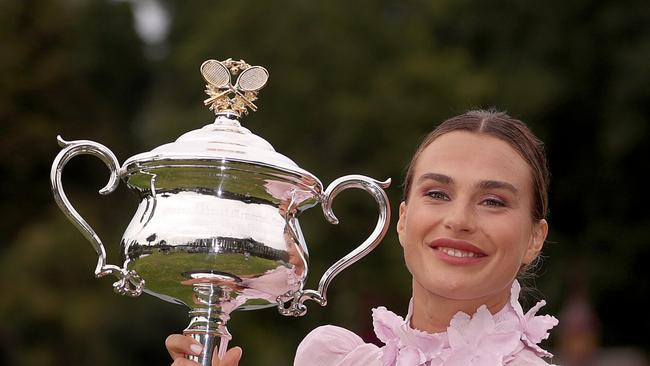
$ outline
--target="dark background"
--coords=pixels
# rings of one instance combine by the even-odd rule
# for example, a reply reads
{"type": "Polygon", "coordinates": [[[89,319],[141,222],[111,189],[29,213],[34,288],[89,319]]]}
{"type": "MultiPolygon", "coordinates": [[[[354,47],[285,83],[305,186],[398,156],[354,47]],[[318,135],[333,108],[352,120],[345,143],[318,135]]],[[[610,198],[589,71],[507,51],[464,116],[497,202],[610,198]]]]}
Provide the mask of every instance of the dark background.
{"type": "MultiPolygon", "coordinates": [[[[59,150],[54,137],[94,140],[109,146],[121,162],[213,121],[211,113],[202,105],[204,84],[198,69],[205,59],[241,58],[269,69],[270,79],[257,104],[260,109],[242,123],[326,184],[344,174],[362,174],[381,179],[394,178],[389,193],[395,213],[399,202],[404,168],[422,136],[442,120],[472,108],[497,107],[527,122],[546,143],[552,172],[550,234],[536,286],[548,304],[542,311],[564,318],[547,345],[555,351],[563,351],[563,335],[585,328],[602,350],[650,351],[648,306],[650,242],[650,196],[644,176],[650,156],[650,8],[645,0],[618,1],[554,0],[539,2],[512,0],[496,2],[456,0],[418,1],[158,1],[0,1],[0,365],[161,365],[170,363],[162,342],[168,334],[181,331],[187,323],[185,309],[147,296],[135,299],[113,295],[110,279],[96,280],[92,274],[96,261],[93,249],[65,218],[52,199],[48,175],[53,160],[59,150]],[[136,32],[134,10],[158,4],[166,11],[169,28],[163,37],[146,38],[136,32]]],[[[229,324],[234,343],[245,347],[243,365],[290,364],[298,342],[313,327],[326,323],[340,324],[371,339],[370,309],[382,304],[403,315],[409,300],[410,282],[392,224],[380,248],[333,280],[327,308],[310,302],[306,318],[283,318],[274,309],[234,314],[229,324]]],[[[95,192],[105,184],[109,173],[98,159],[81,156],[66,166],[64,183],[69,198],[105,241],[111,264],[119,261],[117,242],[136,209],[137,199],[123,185],[107,198],[95,192]]],[[[315,207],[300,218],[312,257],[309,285],[315,287],[323,270],[369,234],[376,220],[374,202],[361,192],[345,192],[333,206],[342,223],[333,228],[315,207]]]]}

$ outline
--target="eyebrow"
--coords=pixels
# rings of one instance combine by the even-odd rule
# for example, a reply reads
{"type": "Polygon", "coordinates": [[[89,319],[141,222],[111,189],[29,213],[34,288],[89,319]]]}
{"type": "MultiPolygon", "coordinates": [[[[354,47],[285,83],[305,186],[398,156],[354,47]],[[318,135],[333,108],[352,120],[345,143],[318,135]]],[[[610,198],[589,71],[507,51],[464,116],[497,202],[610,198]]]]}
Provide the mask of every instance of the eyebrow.
{"type": "Polygon", "coordinates": [[[442,174],[434,173],[426,173],[421,176],[418,179],[417,183],[419,184],[425,181],[429,180],[433,180],[443,184],[449,184],[453,183],[453,179],[450,177],[442,174]]]}
{"type": "MultiPolygon", "coordinates": [[[[507,182],[494,180],[482,180],[477,183],[476,186],[481,189],[504,189],[510,191],[514,194],[518,194],[518,189],[513,185],[507,182]]],[[[450,185],[454,183],[454,179],[444,174],[434,173],[429,172],[422,175],[417,180],[418,184],[428,180],[433,180],[442,184],[450,185]]]]}
{"type": "Polygon", "coordinates": [[[503,189],[511,191],[515,196],[518,192],[518,191],[515,186],[509,183],[501,181],[489,180],[483,180],[485,181],[481,181],[476,185],[480,188],[485,189],[503,189]]]}

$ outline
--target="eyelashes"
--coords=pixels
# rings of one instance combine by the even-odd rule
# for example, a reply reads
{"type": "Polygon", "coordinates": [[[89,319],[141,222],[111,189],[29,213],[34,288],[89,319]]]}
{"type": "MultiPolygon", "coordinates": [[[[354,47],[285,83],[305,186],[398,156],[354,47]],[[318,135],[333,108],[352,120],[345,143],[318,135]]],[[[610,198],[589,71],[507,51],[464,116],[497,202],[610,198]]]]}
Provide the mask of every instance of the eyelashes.
{"type": "MultiPolygon", "coordinates": [[[[498,197],[491,196],[486,198],[481,198],[478,204],[484,206],[494,208],[508,207],[507,201],[498,197]]],[[[424,193],[424,196],[434,201],[451,201],[450,195],[444,191],[440,190],[429,190],[424,193]]]]}
{"type": "Polygon", "coordinates": [[[480,202],[482,205],[490,207],[506,207],[506,203],[499,199],[493,198],[488,198],[480,202]]]}
{"type": "Polygon", "coordinates": [[[448,201],[450,200],[449,196],[444,192],[442,191],[435,190],[431,191],[427,191],[425,195],[435,200],[439,200],[448,201]]]}

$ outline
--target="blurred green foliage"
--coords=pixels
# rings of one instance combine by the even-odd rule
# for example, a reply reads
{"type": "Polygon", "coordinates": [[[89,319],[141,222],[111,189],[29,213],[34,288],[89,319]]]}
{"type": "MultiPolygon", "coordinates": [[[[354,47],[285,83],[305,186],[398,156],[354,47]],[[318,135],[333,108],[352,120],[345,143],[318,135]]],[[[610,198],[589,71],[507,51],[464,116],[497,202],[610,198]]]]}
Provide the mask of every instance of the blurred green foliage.
{"type": "MultiPolygon", "coordinates": [[[[171,28],[165,44],[153,50],[136,35],[131,3],[121,1],[1,0],[0,5],[0,333],[0,363],[4,365],[149,365],[170,363],[162,342],[168,334],[182,331],[187,321],[185,309],[147,296],[132,300],[112,294],[109,279],[93,279],[94,252],[53,203],[47,175],[58,149],[54,137],[95,140],[110,147],[121,161],[211,122],[211,114],[202,105],[204,85],[197,68],[205,59],[241,58],[270,70],[270,84],[260,93],[259,112],[245,118],[243,124],[327,184],[340,175],[357,173],[394,181],[389,193],[396,212],[404,167],[422,135],[444,119],[472,108],[496,106],[527,122],[547,144],[552,174],[550,236],[537,286],[550,303],[546,310],[557,314],[573,282],[584,281],[601,322],[603,346],[633,345],[648,352],[650,324],[641,306],[649,300],[647,261],[650,254],[650,200],[642,175],[650,155],[650,9],[645,1],[520,1],[484,2],[463,0],[347,1],[161,1],[171,15],[171,28]]],[[[367,336],[372,333],[369,308],[382,305],[404,313],[409,298],[410,282],[393,229],[378,249],[333,281],[327,308],[312,303],[306,318],[282,318],[274,309],[234,314],[229,326],[236,343],[246,348],[242,365],[290,364],[296,345],[308,331],[319,324],[336,323],[367,336]]],[[[106,242],[111,263],[118,263],[117,244],[138,202],[124,187],[106,198],[95,194],[109,176],[101,162],[83,156],[67,165],[64,183],[70,199],[106,242]]],[[[361,192],[345,192],[334,206],[342,224],[331,228],[316,208],[306,212],[301,221],[312,257],[309,285],[314,286],[327,266],[365,238],[374,226],[375,204],[361,192]]]]}

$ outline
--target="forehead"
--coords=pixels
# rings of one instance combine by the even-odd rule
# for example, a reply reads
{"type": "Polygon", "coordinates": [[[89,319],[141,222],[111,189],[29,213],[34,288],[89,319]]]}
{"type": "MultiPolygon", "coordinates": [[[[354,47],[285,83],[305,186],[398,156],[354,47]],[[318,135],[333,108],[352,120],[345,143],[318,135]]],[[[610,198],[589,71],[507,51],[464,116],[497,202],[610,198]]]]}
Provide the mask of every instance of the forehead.
{"type": "Polygon", "coordinates": [[[423,150],[417,160],[414,168],[414,179],[418,179],[420,175],[433,172],[450,176],[455,180],[475,181],[488,180],[506,181],[514,185],[522,191],[531,190],[532,178],[530,167],[517,151],[504,141],[489,135],[465,131],[455,131],[440,136],[423,150]]]}

